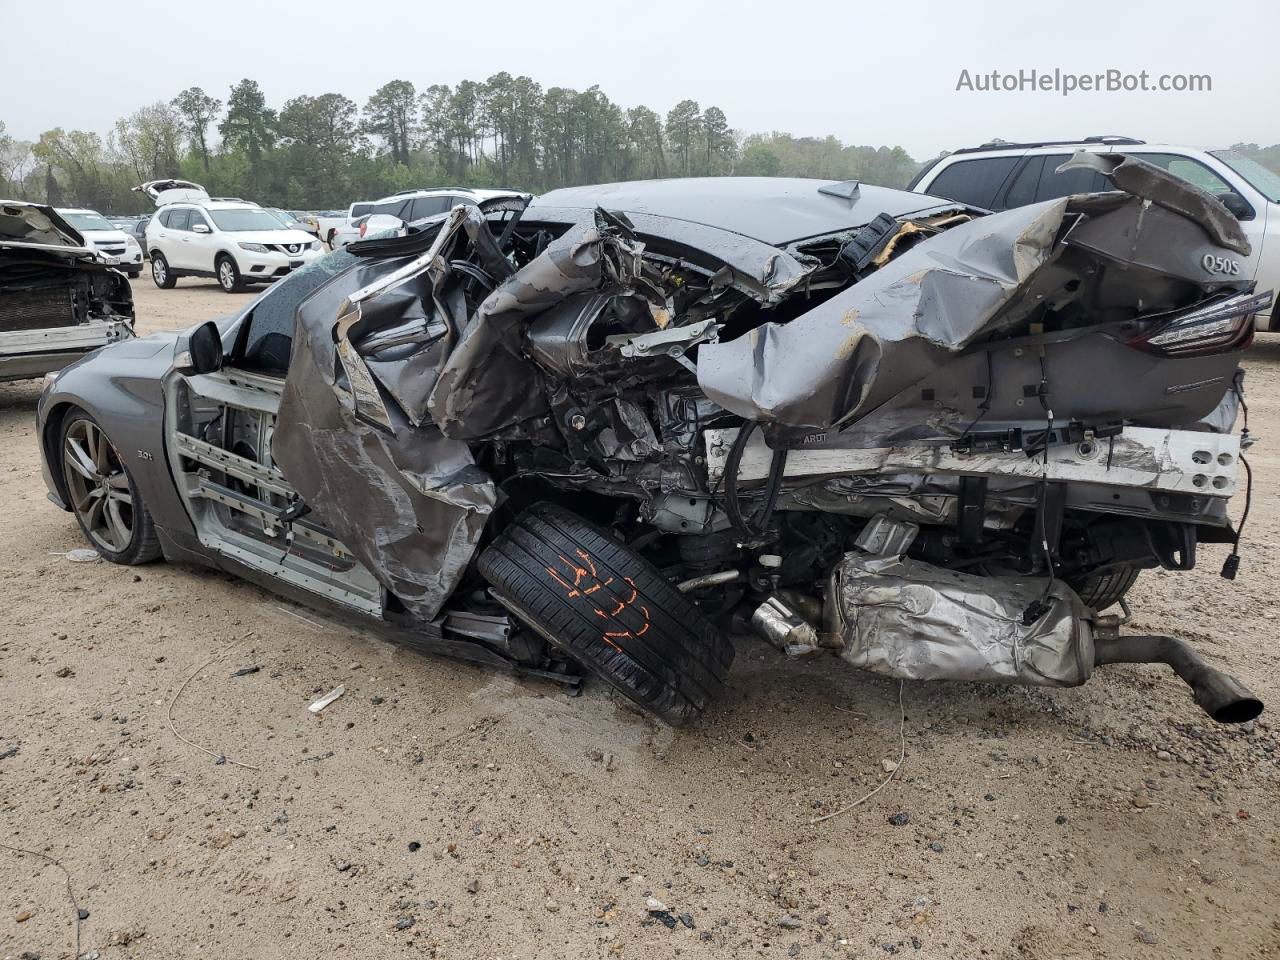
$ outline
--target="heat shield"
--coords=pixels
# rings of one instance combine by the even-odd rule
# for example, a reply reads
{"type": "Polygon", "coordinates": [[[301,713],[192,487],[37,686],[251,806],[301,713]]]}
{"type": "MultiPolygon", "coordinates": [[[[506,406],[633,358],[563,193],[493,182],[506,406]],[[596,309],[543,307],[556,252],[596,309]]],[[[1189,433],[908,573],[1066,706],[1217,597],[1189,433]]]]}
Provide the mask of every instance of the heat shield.
{"type": "Polygon", "coordinates": [[[845,643],[841,656],[856,667],[900,679],[977,681],[1045,686],[1075,686],[1089,678],[1094,661],[1093,636],[1082,601],[1065,583],[1055,580],[1046,599],[1047,609],[1027,625],[1023,615],[1044,596],[1044,579],[980,576],[960,573],[909,559],[850,553],[832,570],[825,613],[828,629],[845,643]]]}

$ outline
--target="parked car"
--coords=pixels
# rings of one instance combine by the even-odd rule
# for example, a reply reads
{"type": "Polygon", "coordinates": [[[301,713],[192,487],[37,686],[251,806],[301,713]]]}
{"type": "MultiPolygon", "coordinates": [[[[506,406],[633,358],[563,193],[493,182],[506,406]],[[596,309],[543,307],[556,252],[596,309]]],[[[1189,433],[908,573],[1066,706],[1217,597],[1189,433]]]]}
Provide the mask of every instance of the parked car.
{"type": "Polygon", "coordinates": [[[263,208],[269,213],[275,217],[282,225],[288,229],[309,232],[313,232],[311,226],[305,221],[298,218],[294,213],[278,208],[263,208]]]}
{"type": "Polygon", "coordinates": [[[248,284],[274,281],[323,255],[320,242],[304,231],[286,228],[278,217],[258,205],[238,198],[212,198],[198,185],[183,181],[153,181],[137,188],[149,194],[160,208],[146,227],[146,243],[150,255],[153,281],[160,289],[171,289],[180,277],[214,277],[227,293],[243,291],[248,284]]]}
{"type": "MultiPolygon", "coordinates": [[[[1251,247],[1249,252],[1233,258],[1227,268],[1240,270],[1240,276],[1255,280],[1260,290],[1280,288],[1280,175],[1233,150],[1213,150],[1165,144],[1150,144],[1130,137],[1100,136],[1078,140],[1013,143],[998,141],[959,150],[933,161],[917,174],[908,188],[917,192],[945,197],[995,211],[1065,196],[1110,188],[1102,172],[1085,168],[1059,169],[1077,150],[1090,153],[1121,153],[1139,158],[1172,173],[1214,196],[1239,220],[1251,247]]],[[[1280,329],[1280,322],[1269,310],[1259,316],[1259,330],[1280,329]]]]}
{"type": "Polygon", "coordinates": [[[151,219],[151,216],[142,216],[133,221],[131,232],[143,251],[144,258],[149,259],[149,254],[146,241],[146,229],[151,219]]]}
{"type": "Polygon", "coordinates": [[[0,201],[0,382],[43,377],[104,346],[133,338],[134,309],[129,281],[107,263],[98,249],[52,207],[17,201],[0,201]]]}
{"type": "Polygon", "coordinates": [[[74,227],[89,244],[100,253],[105,261],[125,271],[130,278],[135,279],[141,275],[143,258],[142,249],[133,234],[117,226],[97,212],[89,209],[64,209],[58,209],[59,215],[74,227]]]}
{"type": "Polygon", "coordinates": [[[850,182],[732,177],[600,185],[459,206],[393,238],[371,238],[309,264],[226,320],[95,355],[50,382],[38,405],[38,431],[51,499],[73,512],[89,540],[109,561],[135,565],[161,556],[213,565],[383,629],[407,644],[568,682],[592,672],[654,715],[677,724],[698,715],[728,680],[735,614],[787,656],[830,654],[891,677],[1074,686],[1104,662],[1167,662],[1216,721],[1246,722],[1263,708],[1258,698],[1174,637],[1120,636],[1121,617],[1110,613],[1144,568],[1190,569],[1200,542],[1240,543],[1226,508],[1238,481],[1240,440],[1232,431],[1243,388],[1238,365],[1269,294],[1255,295],[1252,278],[1203,270],[1204,257],[1235,259],[1248,244],[1239,224],[1206,193],[1145,163],[1118,156],[1100,161],[1119,190],[987,214],[963,203],[850,182]],[[125,523],[104,525],[83,497],[101,487],[120,491],[125,523]],[[111,454],[91,469],[77,454],[87,435],[111,454]]]}
{"type": "Polygon", "coordinates": [[[408,224],[444,214],[458,204],[477,205],[483,202],[527,196],[511,190],[456,188],[434,188],[404,191],[373,203],[365,214],[355,219],[338,231],[336,249],[355,240],[387,231],[399,229],[408,224]]]}
{"type": "Polygon", "coordinates": [[[339,210],[320,210],[316,211],[295,211],[296,216],[305,223],[308,231],[325,240],[320,231],[321,221],[332,221],[336,219],[346,219],[346,212],[339,210]]]}
{"type": "Polygon", "coordinates": [[[374,202],[357,202],[351,204],[346,212],[340,211],[319,211],[312,218],[317,236],[332,250],[340,249],[356,237],[350,230],[350,225],[353,220],[366,215],[374,202]]]}

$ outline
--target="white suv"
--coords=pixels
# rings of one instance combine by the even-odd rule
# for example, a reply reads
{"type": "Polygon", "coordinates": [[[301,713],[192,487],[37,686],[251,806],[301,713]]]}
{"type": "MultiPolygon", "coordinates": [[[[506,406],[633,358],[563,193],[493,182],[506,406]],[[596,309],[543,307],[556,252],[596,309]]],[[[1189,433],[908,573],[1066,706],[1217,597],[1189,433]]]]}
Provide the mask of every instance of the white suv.
{"type": "Polygon", "coordinates": [[[58,209],[57,213],[78,230],[90,247],[96,250],[103,260],[126,272],[130,278],[138,278],[142,272],[143,251],[134,236],[117,227],[96,211],[88,209],[58,209]]]}
{"type": "MultiPolygon", "coordinates": [[[[1257,291],[1280,290],[1280,176],[1235,151],[1156,144],[1121,136],[1097,136],[1081,140],[1014,143],[998,141],[959,150],[934,161],[918,173],[907,189],[997,211],[1080,193],[1114,190],[1103,175],[1090,169],[1057,170],[1075,151],[1116,153],[1134,156],[1160,167],[1217,197],[1239,219],[1253,251],[1241,264],[1243,272],[1254,279],[1257,291]]],[[[1258,315],[1259,330],[1280,330],[1280,317],[1270,312],[1258,315]]]]}
{"type": "Polygon", "coordinates": [[[242,291],[249,283],[271,282],[324,255],[321,243],[305,231],[286,228],[275,216],[256,204],[236,198],[210,198],[200,185],[171,180],[150,182],[138,188],[153,197],[159,210],[146,227],[146,242],[150,254],[153,280],[158,288],[171,289],[179,277],[213,277],[227,293],[242,291]]]}

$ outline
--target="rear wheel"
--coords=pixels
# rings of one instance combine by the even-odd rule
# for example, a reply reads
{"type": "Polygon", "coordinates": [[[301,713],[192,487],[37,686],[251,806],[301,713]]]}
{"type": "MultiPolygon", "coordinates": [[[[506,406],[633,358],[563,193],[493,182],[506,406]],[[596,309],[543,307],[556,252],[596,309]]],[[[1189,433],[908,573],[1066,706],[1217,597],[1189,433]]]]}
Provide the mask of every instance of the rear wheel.
{"type": "Polygon", "coordinates": [[[170,268],[164,255],[158,251],[152,253],[151,268],[153,281],[159,289],[171,289],[176,285],[176,280],[170,268]]]}
{"type": "Polygon", "coordinates": [[[1118,603],[1127,593],[1136,581],[1141,569],[1133,566],[1117,566],[1088,574],[1068,581],[1087,606],[1100,611],[1118,603]]]}
{"type": "Polygon", "coordinates": [[[734,656],[732,644],[687,597],[675,589],[649,562],[569,511],[550,503],[538,503],[521,514],[479,558],[479,569],[499,599],[555,647],[568,654],[647,711],[677,726],[697,716],[724,685],[734,656]]]}
{"type": "Polygon", "coordinates": [[[68,416],[63,423],[61,450],[63,477],[71,507],[90,544],[106,559],[114,563],[133,565],[149,562],[160,556],[161,550],[153,522],[122,459],[100,426],[86,413],[78,412],[68,416]]]}

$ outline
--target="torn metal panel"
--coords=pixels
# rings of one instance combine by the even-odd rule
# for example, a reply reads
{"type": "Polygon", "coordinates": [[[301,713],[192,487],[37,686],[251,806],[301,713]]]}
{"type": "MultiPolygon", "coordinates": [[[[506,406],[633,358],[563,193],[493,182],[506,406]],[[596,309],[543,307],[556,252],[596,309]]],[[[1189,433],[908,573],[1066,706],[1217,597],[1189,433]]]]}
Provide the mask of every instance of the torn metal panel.
{"type": "Polygon", "coordinates": [[[1007,211],[955,226],[905,253],[789,324],[764,323],[738,339],[700,348],[697,380],[709,397],[741,417],[797,429],[821,429],[855,420],[932,371],[950,353],[957,352],[975,339],[1049,255],[1067,207],[1066,199],[1007,211]]]}
{"type": "MultiPolygon", "coordinates": [[[[1228,244],[1216,242],[1211,233],[1202,228],[1202,223],[1165,207],[1131,201],[1123,202],[1105,195],[1076,201],[1076,205],[1093,207],[1094,211],[1112,205],[1106,216],[1094,216],[1076,223],[1064,240],[1066,244],[1098,254],[1110,261],[1127,263],[1139,268],[1194,283],[1204,283],[1212,278],[1203,265],[1204,257],[1222,256],[1223,248],[1236,249],[1228,244]]],[[[1133,298],[1124,285],[1117,283],[1106,292],[1118,300],[1132,303],[1133,298]]]]}
{"type": "MultiPolygon", "coordinates": [[[[636,212],[628,208],[626,214],[627,223],[636,237],[652,255],[678,260],[763,303],[776,305],[813,274],[816,264],[803,257],[750,237],[718,227],[650,213],[636,212]]],[[[558,207],[535,199],[525,219],[553,223],[578,223],[584,210],[574,207],[558,207]]],[[[563,191],[554,191],[550,198],[563,191]]]]}
{"type": "Polygon", "coordinates": [[[926,376],[979,339],[1022,326],[1046,310],[1069,319],[1062,336],[1073,337],[1090,327],[1187,307],[1186,284],[1234,289],[1248,284],[1208,274],[1202,264],[1228,250],[1248,250],[1238,224],[1215,198],[1139,160],[1112,161],[1091,153],[1080,163],[1101,163],[1123,192],[1066,198],[1009,210],[956,225],[884,263],[879,269],[787,324],[765,323],[734,339],[700,349],[697,378],[707,395],[741,417],[771,425],[775,439],[854,423],[926,376]]]}
{"type": "MultiPolygon", "coordinates": [[[[347,322],[337,343],[335,317],[346,307],[343,323],[354,313],[343,292],[367,278],[386,277],[385,266],[358,264],[311,295],[298,309],[291,365],[286,379],[272,445],[273,458],[322,521],[415,617],[428,620],[435,617],[462,577],[496,501],[496,488],[487,474],[476,466],[468,445],[447,438],[430,422],[415,427],[396,403],[384,396],[374,376],[349,378],[346,371],[368,369],[346,335],[356,324],[347,322]],[[350,349],[345,361],[338,360],[342,349],[350,349]]],[[[397,270],[396,287],[404,296],[361,297],[358,314],[371,326],[392,327],[431,296],[430,277],[411,261],[403,273],[397,270]]]]}
{"type": "Polygon", "coordinates": [[[1104,174],[1121,190],[1170,210],[1201,225],[1215,243],[1246,256],[1251,254],[1251,246],[1238,221],[1224,205],[1213,196],[1165,170],[1130,154],[1077,151],[1072,157],[1058,167],[1056,173],[1077,169],[1089,169],[1104,174]]]}
{"type": "Polygon", "coordinates": [[[1089,678],[1094,663],[1093,636],[1082,601],[1064,582],[1054,580],[1046,596],[1044,579],[973,576],[909,559],[850,553],[834,568],[829,579],[825,613],[827,630],[844,642],[841,657],[857,667],[891,677],[918,680],[956,680],[1074,687],[1089,678]],[[1024,614],[1043,600],[1046,608],[1027,625],[1024,614]]]}
{"type": "Polygon", "coordinates": [[[434,420],[447,435],[458,438],[478,438],[547,412],[542,375],[536,366],[529,364],[521,347],[527,321],[572,296],[607,288],[625,293],[640,273],[640,257],[643,247],[612,230],[594,213],[551,242],[544,251],[496,288],[474,312],[443,367],[427,404],[434,420]]]}

